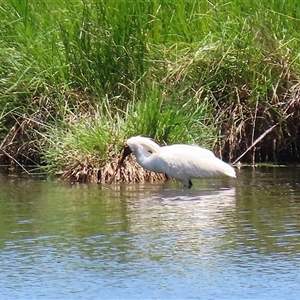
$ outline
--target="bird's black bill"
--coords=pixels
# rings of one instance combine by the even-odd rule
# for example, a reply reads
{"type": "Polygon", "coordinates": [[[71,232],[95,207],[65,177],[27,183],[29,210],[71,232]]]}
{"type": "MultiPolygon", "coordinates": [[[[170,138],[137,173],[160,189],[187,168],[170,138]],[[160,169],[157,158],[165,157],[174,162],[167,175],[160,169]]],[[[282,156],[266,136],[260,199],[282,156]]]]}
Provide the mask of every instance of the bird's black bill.
{"type": "Polygon", "coordinates": [[[123,163],[127,156],[129,156],[132,152],[132,151],[129,146],[125,146],[124,148],[122,157],[119,162],[118,165],[122,166],[123,163]]]}
{"type": "Polygon", "coordinates": [[[123,152],[123,154],[120,160],[119,161],[115,171],[110,180],[109,183],[110,184],[112,183],[118,171],[122,166],[124,162],[124,161],[128,155],[129,156],[132,152],[132,151],[129,146],[125,146],[123,152]]]}

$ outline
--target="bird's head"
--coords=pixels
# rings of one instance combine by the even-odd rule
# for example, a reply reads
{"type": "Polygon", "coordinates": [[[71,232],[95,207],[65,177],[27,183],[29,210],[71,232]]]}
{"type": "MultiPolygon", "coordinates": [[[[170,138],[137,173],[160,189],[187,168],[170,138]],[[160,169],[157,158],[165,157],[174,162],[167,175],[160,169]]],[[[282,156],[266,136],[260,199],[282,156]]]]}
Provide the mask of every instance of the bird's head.
{"type": "Polygon", "coordinates": [[[160,147],[154,142],[149,138],[138,136],[137,136],[129,138],[126,142],[126,144],[123,149],[123,153],[121,158],[119,161],[115,171],[110,180],[109,183],[110,184],[112,183],[118,171],[122,166],[127,156],[128,156],[132,153],[134,153],[137,157],[137,154],[147,156],[147,157],[153,153],[158,152],[158,151],[160,147]]]}
{"type": "Polygon", "coordinates": [[[157,152],[160,147],[154,142],[149,138],[144,137],[140,136],[130,137],[126,142],[126,144],[123,149],[123,154],[118,164],[120,168],[123,164],[123,163],[127,156],[129,156],[132,152],[136,155],[141,152],[144,156],[148,156],[153,153],[157,152]]]}

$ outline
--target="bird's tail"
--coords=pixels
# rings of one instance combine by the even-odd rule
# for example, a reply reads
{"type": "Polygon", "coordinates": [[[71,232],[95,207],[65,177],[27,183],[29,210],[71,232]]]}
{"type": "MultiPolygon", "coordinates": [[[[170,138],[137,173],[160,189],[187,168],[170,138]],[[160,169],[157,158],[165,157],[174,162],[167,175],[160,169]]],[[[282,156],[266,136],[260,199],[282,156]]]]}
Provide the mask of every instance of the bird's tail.
{"type": "Polygon", "coordinates": [[[234,168],[230,165],[224,162],[224,174],[230,177],[235,178],[236,178],[236,173],[234,168]]]}

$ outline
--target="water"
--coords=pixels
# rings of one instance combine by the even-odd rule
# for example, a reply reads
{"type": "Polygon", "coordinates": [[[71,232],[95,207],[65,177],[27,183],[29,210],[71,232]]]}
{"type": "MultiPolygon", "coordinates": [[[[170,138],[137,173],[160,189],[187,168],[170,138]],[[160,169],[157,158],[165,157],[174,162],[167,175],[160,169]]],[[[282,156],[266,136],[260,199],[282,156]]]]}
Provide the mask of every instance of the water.
{"type": "Polygon", "coordinates": [[[243,169],[236,180],[207,179],[195,182],[192,190],[183,190],[180,184],[175,182],[134,185],[72,185],[68,183],[29,179],[0,175],[0,256],[1,268],[0,277],[1,299],[294,299],[298,299],[300,290],[300,168],[267,168],[257,170],[243,169]]]}

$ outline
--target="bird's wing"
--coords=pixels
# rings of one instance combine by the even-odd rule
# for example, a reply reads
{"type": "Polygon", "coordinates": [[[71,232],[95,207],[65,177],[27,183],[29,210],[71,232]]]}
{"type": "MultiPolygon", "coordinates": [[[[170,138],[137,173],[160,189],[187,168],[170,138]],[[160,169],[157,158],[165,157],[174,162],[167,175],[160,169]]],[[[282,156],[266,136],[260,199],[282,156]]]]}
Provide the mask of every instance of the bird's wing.
{"type": "Polygon", "coordinates": [[[181,178],[186,177],[191,178],[198,178],[210,176],[214,176],[224,174],[233,177],[235,176],[235,172],[232,167],[224,162],[218,158],[210,151],[206,149],[198,147],[181,145],[177,146],[176,147],[170,146],[162,147],[156,157],[157,157],[156,162],[157,168],[161,169],[161,172],[167,173],[169,175],[176,178],[181,178]]]}
{"type": "Polygon", "coordinates": [[[164,152],[168,153],[179,154],[192,154],[203,157],[215,157],[214,153],[211,151],[207,149],[203,148],[199,146],[186,145],[182,144],[173,144],[175,145],[165,146],[160,148],[160,153],[164,153],[164,152]]]}

